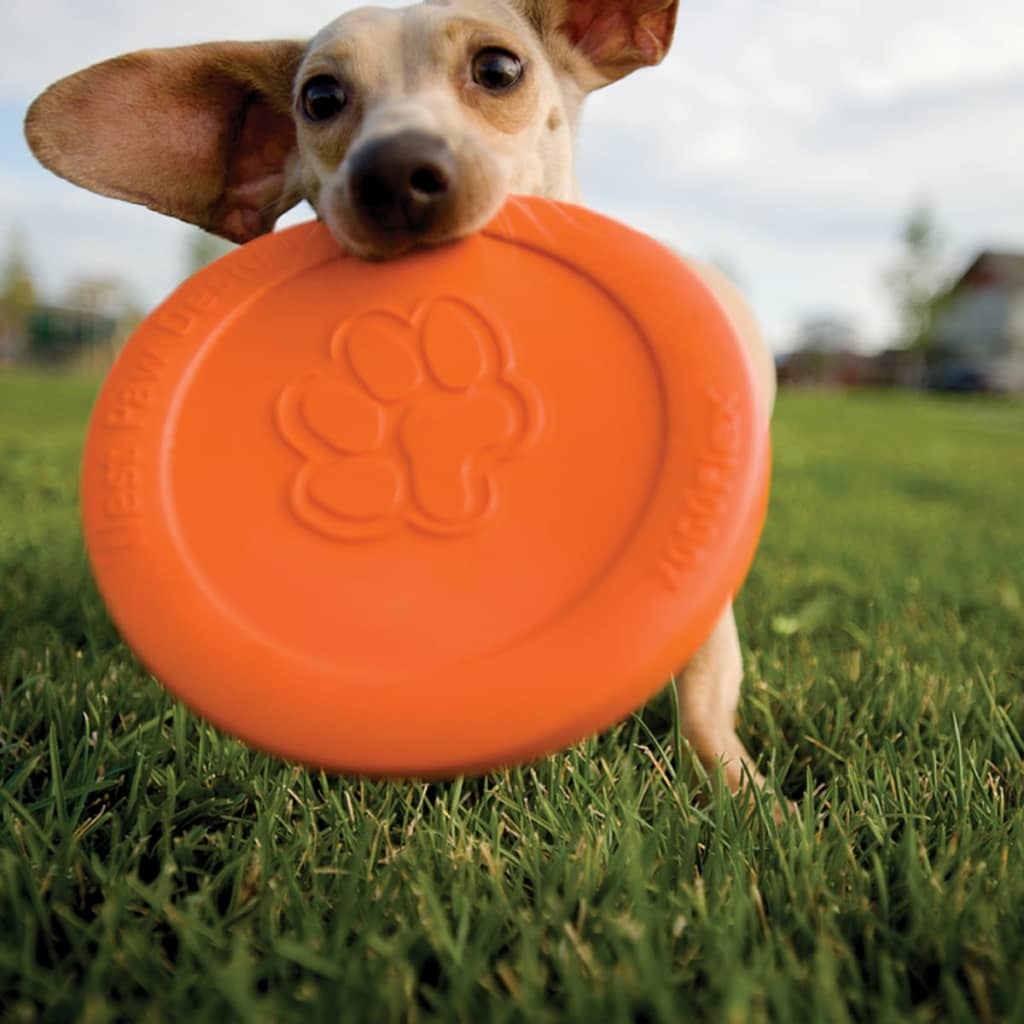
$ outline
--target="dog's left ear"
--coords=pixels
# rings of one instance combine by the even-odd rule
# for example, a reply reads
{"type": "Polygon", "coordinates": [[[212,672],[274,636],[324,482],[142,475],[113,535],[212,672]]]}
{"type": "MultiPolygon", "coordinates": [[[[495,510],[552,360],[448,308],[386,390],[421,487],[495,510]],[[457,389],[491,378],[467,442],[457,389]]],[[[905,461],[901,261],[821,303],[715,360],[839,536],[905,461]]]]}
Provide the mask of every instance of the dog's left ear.
{"type": "Polygon", "coordinates": [[[668,52],[675,28],[678,0],[513,0],[514,4],[534,26],[548,45],[563,46],[567,43],[574,54],[583,57],[594,74],[594,81],[583,83],[593,89],[609,84],[640,68],[659,64],[668,52]]]}
{"type": "Polygon", "coordinates": [[[215,43],[132,53],[86,69],[54,84],[31,105],[24,124],[28,143],[39,161],[62,177],[100,194],[142,204],[241,243],[270,230],[278,216],[301,199],[291,178],[297,141],[291,109],[292,84],[306,46],[296,41],[215,43]]]}

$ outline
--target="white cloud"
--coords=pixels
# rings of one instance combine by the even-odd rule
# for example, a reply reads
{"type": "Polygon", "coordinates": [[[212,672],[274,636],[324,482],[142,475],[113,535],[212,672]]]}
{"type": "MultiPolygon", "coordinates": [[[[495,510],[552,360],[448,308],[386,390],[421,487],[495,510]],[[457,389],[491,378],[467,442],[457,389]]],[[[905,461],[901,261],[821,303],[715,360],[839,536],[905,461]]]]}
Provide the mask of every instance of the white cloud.
{"type": "MultiPolygon", "coordinates": [[[[799,315],[824,308],[849,311],[872,340],[883,340],[891,322],[878,275],[893,253],[899,222],[916,196],[932,200],[959,255],[984,242],[1024,247],[1024,135],[1024,5],[1017,0],[828,0],[682,0],[676,46],[662,68],[643,72],[594,96],[584,122],[579,162],[585,195],[594,206],[699,255],[722,255],[738,268],[773,341],[783,343],[799,315]]],[[[145,6],[125,0],[7,0],[0,54],[0,103],[21,104],[56,77],[121,51],[209,38],[304,36],[352,4],[312,1],[298,7],[233,0],[145,6]]],[[[36,254],[54,283],[87,265],[119,270],[152,299],[166,291],[181,268],[185,229],[149,213],[87,195],[19,165],[0,179],[0,227],[16,219],[30,227],[36,254]]]]}

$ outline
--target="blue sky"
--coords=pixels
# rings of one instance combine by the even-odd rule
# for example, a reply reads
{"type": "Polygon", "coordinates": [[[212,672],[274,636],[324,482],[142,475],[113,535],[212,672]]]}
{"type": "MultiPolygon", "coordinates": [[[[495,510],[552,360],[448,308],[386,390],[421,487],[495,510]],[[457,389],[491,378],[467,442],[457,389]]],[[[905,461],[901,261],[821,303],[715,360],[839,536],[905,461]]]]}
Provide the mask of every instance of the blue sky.
{"type": "MultiPolygon", "coordinates": [[[[578,149],[580,178],[587,203],[698,257],[719,258],[736,271],[775,348],[785,348],[802,317],[830,311],[852,318],[868,348],[883,344],[892,333],[892,313],[880,276],[896,254],[896,234],[912,203],[924,198],[933,205],[948,239],[951,265],[964,261],[981,245],[1024,249],[1024,4],[1016,0],[771,0],[682,0],[675,47],[661,68],[636,74],[590,98],[578,149]]],[[[20,137],[26,103],[52,80],[97,60],[136,48],[220,38],[304,37],[353,4],[309,0],[300,7],[247,0],[179,0],[173,5],[143,5],[127,0],[5,0],[0,37],[0,239],[16,225],[23,233],[44,286],[54,298],[77,275],[112,272],[126,279],[145,302],[155,302],[180,279],[188,229],[147,211],[87,194],[36,168],[20,137]]]]}

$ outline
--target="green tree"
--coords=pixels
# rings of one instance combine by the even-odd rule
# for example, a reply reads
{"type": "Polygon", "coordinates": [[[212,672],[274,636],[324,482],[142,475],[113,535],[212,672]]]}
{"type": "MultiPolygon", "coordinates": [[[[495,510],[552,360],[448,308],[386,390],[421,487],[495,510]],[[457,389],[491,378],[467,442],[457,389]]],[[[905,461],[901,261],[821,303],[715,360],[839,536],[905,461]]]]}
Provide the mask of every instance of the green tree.
{"type": "Polygon", "coordinates": [[[119,323],[126,321],[137,323],[142,314],[142,309],[130,286],[118,277],[104,274],[90,274],[77,277],[71,280],[62,294],[62,303],[70,308],[113,319],[119,323]]]}
{"type": "Polygon", "coordinates": [[[945,242],[934,211],[929,204],[921,202],[912,209],[901,231],[901,254],[885,274],[884,279],[893,301],[897,315],[898,329],[897,341],[900,346],[908,348],[923,348],[927,346],[934,319],[948,282],[948,273],[945,242]]]}
{"type": "Polygon", "coordinates": [[[0,311],[10,320],[20,327],[25,323],[31,311],[37,302],[37,291],[26,251],[24,239],[20,231],[14,230],[10,234],[0,270],[0,311]]]}

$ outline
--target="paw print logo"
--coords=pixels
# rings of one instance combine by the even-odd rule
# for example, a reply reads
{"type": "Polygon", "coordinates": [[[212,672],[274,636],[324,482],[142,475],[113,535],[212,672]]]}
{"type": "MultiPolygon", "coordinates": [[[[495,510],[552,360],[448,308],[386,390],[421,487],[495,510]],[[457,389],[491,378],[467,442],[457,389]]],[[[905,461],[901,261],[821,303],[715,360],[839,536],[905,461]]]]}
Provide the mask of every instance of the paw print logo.
{"type": "Polygon", "coordinates": [[[329,538],[358,541],[386,536],[407,526],[436,535],[457,536],[479,527],[494,511],[499,501],[498,468],[532,444],[540,430],[541,408],[536,389],[515,372],[510,350],[502,334],[480,310],[462,300],[445,297],[423,301],[410,316],[387,309],[368,310],[344,322],[332,336],[329,361],[289,384],[280,395],[276,411],[277,426],[286,443],[305,460],[291,483],[291,509],[304,524],[329,538]]]}

